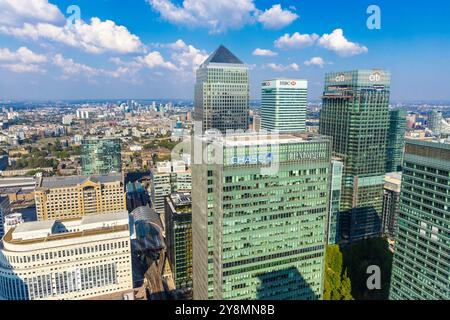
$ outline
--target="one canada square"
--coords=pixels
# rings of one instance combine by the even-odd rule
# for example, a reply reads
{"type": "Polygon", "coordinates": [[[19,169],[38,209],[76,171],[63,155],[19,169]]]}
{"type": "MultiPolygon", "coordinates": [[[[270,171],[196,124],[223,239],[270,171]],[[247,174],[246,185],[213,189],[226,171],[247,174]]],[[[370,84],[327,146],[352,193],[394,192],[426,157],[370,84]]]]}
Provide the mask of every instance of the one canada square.
{"type": "Polygon", "coordinates": [[[195,88],[195,120],[201,122],[203,127],[203,131],[214,129],[219,130],[224,133],[228,130],[248,130],[249,106],[249,69],[245,64],[225,47],[222,44],[199,68],[196,75],[197,77],[195,88]]]}

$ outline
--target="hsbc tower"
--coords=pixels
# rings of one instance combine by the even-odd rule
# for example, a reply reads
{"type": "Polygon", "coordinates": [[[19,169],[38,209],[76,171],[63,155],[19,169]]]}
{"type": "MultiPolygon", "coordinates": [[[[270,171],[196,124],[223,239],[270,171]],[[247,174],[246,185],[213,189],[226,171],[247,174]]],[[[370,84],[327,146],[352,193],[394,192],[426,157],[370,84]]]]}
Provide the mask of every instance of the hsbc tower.
{"type": "Polygon", "coordinates": [[[287,133],[304,132],[306,128],[307,90],[308,84],[306,80],[288,79],[276,79],[263,81],[262,86],[261,124],[261,128],[269,131],[276,130],[282,133],[287,133]]]}

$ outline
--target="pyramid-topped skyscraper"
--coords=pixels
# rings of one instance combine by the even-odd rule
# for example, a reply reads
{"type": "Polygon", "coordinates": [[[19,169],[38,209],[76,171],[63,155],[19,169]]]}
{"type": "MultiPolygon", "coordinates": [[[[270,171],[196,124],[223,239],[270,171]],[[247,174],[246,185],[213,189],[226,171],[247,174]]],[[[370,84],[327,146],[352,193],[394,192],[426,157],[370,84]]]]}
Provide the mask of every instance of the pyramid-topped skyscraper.
{"type": "Polygon", "coordinates": [[[238,58],[224,46],[220,45],[197,70],[195,92],[195,120],[202,122],[202,131],[217,129],[224,133],[228,130],[248,130],[249,104],[249,71],[247,66],[238,58]]]}

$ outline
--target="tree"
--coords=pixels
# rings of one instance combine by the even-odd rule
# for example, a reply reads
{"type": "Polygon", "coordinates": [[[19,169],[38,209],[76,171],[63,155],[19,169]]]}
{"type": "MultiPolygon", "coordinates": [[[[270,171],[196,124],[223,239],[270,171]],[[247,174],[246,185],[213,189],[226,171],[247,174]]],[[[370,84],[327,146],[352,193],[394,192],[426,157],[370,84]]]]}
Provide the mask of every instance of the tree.
{"type": "Polygon", "coordinates": [[[324,289],[323,300],[353,300],[351,292],[351,282],[349,276],[348,278],[347,270],[343,271],[343,256],[338,245],[334,245],[332,246],[328,246],[326,251],[325,268],[325,274],[324,289]]]}

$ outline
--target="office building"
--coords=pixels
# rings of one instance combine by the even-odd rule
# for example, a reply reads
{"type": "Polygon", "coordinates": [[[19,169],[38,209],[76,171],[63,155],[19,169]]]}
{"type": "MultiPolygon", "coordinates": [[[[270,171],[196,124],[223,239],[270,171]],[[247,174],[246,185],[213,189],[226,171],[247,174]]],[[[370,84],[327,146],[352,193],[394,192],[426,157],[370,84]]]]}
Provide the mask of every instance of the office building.
{"type": "Polygon", "coordinates": [[[203,131],[215,129],[225,132],[228,130],[248,130],[249,106],[249,71],[247,66],[225,47],[221,45],[199,68],[196,74],[195,97],[195,120],[202,123],[203,131]]]}
{"type": "Polygon", "coordinates": [[[259,115],[253,115],[253,118],[251,128],[254,132],[260,132],[261,130],[261,116],[259,115]]]}
{"type": "Polygon", "coordinates": [[[330,140],[322,137],[284,135],[260,137],[253,134],[237,135],[195,137],[195,144],[202,144],[201,149],[194,147],[193,181],[192,196],[193,228],[193,289],[194,299],[215,299],[219,300],[242,299],[284,299],[321,299],[323,290],[324,255],[327,238],[331,160],[330,140]],[[207,155],[206,161],[198,162],[196,151],[207,155]]]}
{"type": "Polygon", "coordinates": [[[403,170],[400,204],[397,219],[397,226],[395,234],[395,246],[390,291],[390,300],[450,300],[450,243],[449,238],[450,228],[450,142],[444,143],[425,141],[407,140],[403,170]]]}
{"type": "Polygon", "coordinates": [[[157,163],[156,167],[153,173],[152,182],[152,196],[151,196],[153,207],[159,214],[164,214],[165,202],[165,197],[172,193],[183,192],[190,192],[191,188],[191,170],[185,161],[180,160],[178,161],[169,161],[157,163]]]}
{"type": "Polygon", "coordinates": [[[307,94],[308,84],[306,80],[290,79],[275,79],[273,80],[267,80],[262,83],[261,121],[261,128],[269,131],[276,130],[283,133],[306,131],[307,94]]]}
{"type": "Polygon", "coordinates": [[[394,241],[394,235],[396,223],[396,217],[400,199],[401,179],[402,177],[401,173],[388,173],[385,178],[384,193],[383,201],[382,222],[382,232],[389,240],[394,241]]]}
{"type": "Polygon", "coordinates": [[[124,188],[123,176],[120,174],[109,174],[111,175],[87,176],[53,177],[42,177],[38,179],[35,192],[36,209],[38,220],[60,220],[77,218],[88,215],[101,214],[111,212],[118,212],[126,210],[126,196],[124,188]]]}
{"type": "Polygon", "coordinates": [[[325,81],[325,89],[323,97],[323,106],[321,111],[319,132],[323,135],[332,137],[333,145],[333,154],[343,160],[344,166],[340,221],[341,236],[346,240],[353,241],[366,238],[379,236],[381,232],[381,220],[386,157],[387,138],[389,123],[390,72],[380,70],[358,70],[349,72],[327,73],[325,81]]]}
{"type": "Polygon", "coordinates": [[[121,143],[120,139],[94,138],[83,139],[81,147],[82,152],[81,157],[82,175],[102,174],[108,174],[114,172],[121,172],[121,143]]]}
{"type": "Polygon", "coordinates": [[[10,230],[5,236],[0,248],[0,298],[6,300],[72,300],[87,299],[121,292],[133,289],[132,275],[129,219],[127,211],[126,212],[90,216],[63,222],[54,220],[24,223],[10,230]]]}
{"type": "Polygon", "coordinates": [[[192,290],[192,206],[191,194],[187,193],[175,193],[165,198],[165,216],[167,255],[171,268],[174,282],[177,290],[192,290]]]}
{"type": "Polygon", "coordinates": [[[332,175],[330,192],[329,213],[329,217],[328,221],[329,225],[328,230],[328,244],[332,245],[340,242],[340,215],[340,205],[342,186],[343,164],[342,160],[337,158],[332,158],[332,175]]]}
{"type": "Polygon", "coordinates": [[[386,172],[400,172],[403,159],[404,149],[405,144],[406,124],[406,118],[407,112],[404,110],[398,109],[396,110],[391,110],[389,118],[389,126],[387,142],[386,161],[386,172]]]}
{"type": "Polygon", "coordinates": [[[444,120],[443,116],[442,111],[438,110],[432,110],[429,115],[428,123],[428,127],[434,134],[439,135],[441,134],[442,124],[444,120]]]}

